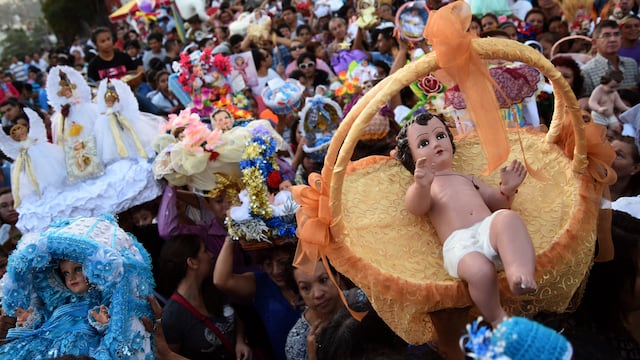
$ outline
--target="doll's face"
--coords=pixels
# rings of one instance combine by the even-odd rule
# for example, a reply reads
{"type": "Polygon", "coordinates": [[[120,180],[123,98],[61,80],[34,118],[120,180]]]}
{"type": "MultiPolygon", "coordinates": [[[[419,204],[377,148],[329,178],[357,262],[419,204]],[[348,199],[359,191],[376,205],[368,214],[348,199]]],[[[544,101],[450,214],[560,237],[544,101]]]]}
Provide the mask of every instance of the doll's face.
{"type": "Polygon", "coordinates": [[[219,111],[214,115],[214,119],[216,126],[217,129],[223,130],[227,130],[231,128],[233,123],[233,119],[230,114],[226,111],[219,111]]]}
{"type": "Polygon", "coordinates": [[[113,97],[112,96],[108,96],[106,97],[105,98],[105,103],[107,107],[111,107],[113,106],[115,102],[113,97]]]}
{"type": "Polygon", "coordinates": [[[614,80],[612,80],[606,84],[604,84],[602,85],[604,89],[608,92],[613,92],[617,90],[620,84],[616,81],[614,80]]]}
{"type": "Polygon", "coordinates": [[[19,124],[17,124],[12,127],[10,131],[10,135],[13,140],[18,141],[23,141],[27,139],[28,133],[27,127],[23,125],[19,124]]]}
{"type": "Polygon", "coordinates": [[[436,118],[432,118],[426,125],[421,125],[417,123],[410,124],[407,130],[407,140],[414,162],[421,158],[425,158],[434,171],[443,170],[451,166],[453,154],[453,150],[450,139],[444,124],[436,118]]]}
{"type": "Polygon", "coordinates": [[[70,98],[72,97],[72,92],[71,88],[67,86],[63,86],[60,91],[60,95],[63,97],[70,98]]]}
{"type": "Polygon", "coordinates": [[[83,274],[82,265],[78,263],[64,260],[60,264],[60,271],[63,277],[66,286],[72,293],[77,294],[82,294],[87,292],[89,288],[89,284],[87,280],[83,274]]]}

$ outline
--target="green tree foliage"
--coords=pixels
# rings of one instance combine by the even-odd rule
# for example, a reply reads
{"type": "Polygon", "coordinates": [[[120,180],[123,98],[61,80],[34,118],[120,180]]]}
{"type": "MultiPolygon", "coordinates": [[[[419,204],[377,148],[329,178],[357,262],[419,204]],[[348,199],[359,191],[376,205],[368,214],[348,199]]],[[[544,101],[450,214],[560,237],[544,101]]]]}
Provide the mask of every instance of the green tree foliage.
{"type": "Polygon", "coordinates": [[[68,46],[76,35],[87,36],[92,28],[99,26],[112,26],[107,16],[109,15],[104,0],[44,0],[42,4],[42,11],[49,25],[59,39],[63,40],[68,46]]]}
{"type": "Polygon", "coordinates": [[[34,39],[22,29],[10,29],[5,31],[6,36],[0,43],[0,48],[2,48],[2,59],[9,59],[13,56],[17,56],[19,59],[23,59],[25,55],[32,54],[40,49],[43,43],[42,39],[34,39]]]}

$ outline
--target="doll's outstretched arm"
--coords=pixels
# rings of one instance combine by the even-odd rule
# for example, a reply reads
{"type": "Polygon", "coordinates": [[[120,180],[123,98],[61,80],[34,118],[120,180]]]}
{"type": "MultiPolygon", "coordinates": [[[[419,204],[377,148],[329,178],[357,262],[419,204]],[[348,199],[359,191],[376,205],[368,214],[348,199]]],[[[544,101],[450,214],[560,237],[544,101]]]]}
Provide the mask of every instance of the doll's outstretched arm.
{"type": "Polygon", "coordinates": [[[527,171],[525,167],[521,162],[517,160],[513,160],[510,165],[502,168],[500,173],[501,179],[500,187],[499,191],[501,191],[506,195],[514,195],[517,189],[522,183],[527,175],[527,171]]]}
{"type": "Polygon", "coordinates": [[[421,158],[416,161],[414,173],[414,181],[407,190],[405,197],[405,203],[409,212],[415,215],[421,216],[427,214],[431,207],[431,185],[434,179],[434,173],[431,168],[431,165],[426,158],[421,158]]]}
{"type": "Polygon", "coordinates": [[[527,173],[526,167],[519,160],[513,160],[509,165],[500,169],[500,176],[501,180],[497,189],[493,189],[485,194],[485,201],[489,208],[493,211],[500,209],[510,208],[511,204],[514,199],[519,187],[526,177],[527,173]]]}
{"type": "Polygon", "coordinates": [[[20,327],[27,327],[28,322],[33,313],[33,309],[31,307],[27,310],[23,309],[24,308],[17,307],[15,311],[16,321],[16,325],[20,327]]]}
{"type": "Polygon", "coordinates": [[[588,105],[590,109],[597,112],[602,113],[604,112],[603,107],[599,105],[598,100],[601,98],[602,94],[602,90],[600,86],[599,86],[595,88],[588,101],[588,105]]]}
{"type": "Polygon", "coordinates": [[[105,305],[100,305],[99,307],[95,307],[89,311],[88,319],[91,326],[92,326],[101,333],[104,333],[108,327],[110,318],[109,314],[108,309],[105,305]]]}

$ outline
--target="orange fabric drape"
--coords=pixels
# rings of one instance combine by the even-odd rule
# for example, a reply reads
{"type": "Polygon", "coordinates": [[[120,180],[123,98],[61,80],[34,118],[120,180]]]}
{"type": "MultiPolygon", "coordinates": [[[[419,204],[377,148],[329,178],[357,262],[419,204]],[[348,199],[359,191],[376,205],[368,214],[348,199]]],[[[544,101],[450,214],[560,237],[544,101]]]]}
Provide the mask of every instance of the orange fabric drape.
{"type": "Polygon", "coordinates": [[[483,175],[489,174],[507,160],[510,149],[506,133],[506,128],[500,112],[498,101],[494,94],[493,80],[486,65],[471,46],[472,34],[466,31],[471,21],[471,13],[468,4],[462,1],[456,1],[432,13],[425,29],[424,34],[431,44],[437,55],[438,64],[459,86],[476,129],[484,152],[487,158],[487,168],[483,175]]]}

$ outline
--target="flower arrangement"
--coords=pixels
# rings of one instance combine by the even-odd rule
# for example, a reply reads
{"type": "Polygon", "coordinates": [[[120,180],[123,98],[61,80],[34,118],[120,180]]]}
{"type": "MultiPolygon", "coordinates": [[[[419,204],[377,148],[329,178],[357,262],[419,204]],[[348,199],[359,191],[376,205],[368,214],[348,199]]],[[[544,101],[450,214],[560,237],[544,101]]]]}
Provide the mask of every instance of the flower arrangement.
{"type": "Polygon", "coordinates": [[[293,200],[289,191],[281,191],[272,200],[269,189],[277,189],[282,180],[276,159],[277,143],[271,132],[264,126],[258,126],[250,130],[252,137],[245,147],[240,165],[243,183],[245,188],[239,195],[242,205],[237,207],[232,207],[228,221],[229,232],[234,239],[239,240],[270,243],[275,239],[294,238],[296,229],[295,220],[295,211],[298,207],[293,200]]]}
{"type": "Polygon", "coordinates": [[[183,91],[190,95],[194,107],[199,115],[203,117],[209,116],[214,109],[214,102],[231,94],[231,89],[228,77],[231,71],[231,64],[229,58],[220,54],[212,55],[212,49],[206,49],[202,52],[196,51],[191,54],[184,52],[180,54],[180,61],[177,67],[178,79],[183,91]]]}
{"type": "Polygon", "coordinates": [[[252,131],[253,138],[245,148],[240,166],[242,173],[242,180],[248,192],[251,202],[250,207],[252,215],[268,219],[273,215],[272,210],[269,206],[268,190],[266,181],[272,173],[278,171],[279,167],[275,159],[276,146],[275,141],[264,128],[258,127],[252,131]]]}
{"type": "Polygon", "coordinates": [[[244,94],[240,93],[234,93],[231,98],[227,97],[222,98],[213,103],[213,106],[218,109],[223,109],[228,111],[232,115],[233,119],[249,119],[253,118],[253,114],[242,107],[248,105],[248,99],[244,94]]]}
{"type": "Polygon", "coordinates": [[[440,81],[434,76],[434,75],[430,74],[418,80],[410,85],[410,88],[417,97],[418,101],[404,119],[410,118],[416,111],[424,108],[432,112],[442,114],[447,120],[448,114],[443,113],[444,101],[444,94],[447,89],[446,85],[440,81]]]}
{"type": "Polygon", "coordinates": [[[350,78],[346,70],[338,73],[339,85],[334,89],[333,94],[333,98],[343,106],[351,102],[353,96],[360,93],[361,89],[359,85],[359,77],[354,77],[350,78]]]}
{"type": "Polygon", "coordinates": [[[570,33],[576,35],[588,35],[591,29],[592,20],[589,12],[584,6],[580,6],[576,11],[574,20],[570,24],[570,33]]]}
{"type": "Polygon", "coordinates": [[[168,124],[164,127],[172,134],[160,136],[156,141],[155,146],[159,153],[155,160],[152,168],[156,178],[164,178],[172,185],[177,186],[190,185],[197,189],[207,191],[216,186],[216,178],[214,172],[209,170],[211,165],[219,156],[218,148],[224,144],[222,137],[223,132],[218,129],[211,131],[207,125],[201,122],[198,114],[187,108],[177,116],[170,116],[168,124]]]}

